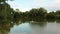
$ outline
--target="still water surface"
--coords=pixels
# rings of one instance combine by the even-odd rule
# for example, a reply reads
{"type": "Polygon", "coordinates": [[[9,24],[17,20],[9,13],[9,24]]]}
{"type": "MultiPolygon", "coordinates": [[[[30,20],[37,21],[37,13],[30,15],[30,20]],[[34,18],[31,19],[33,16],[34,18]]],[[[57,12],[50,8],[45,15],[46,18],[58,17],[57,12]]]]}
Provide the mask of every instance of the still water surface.
{"type": "Polygon", "coordinates": [[[52,22],[45,22],[47,23],[43,25],[33,24],[26,22],[27,23],[23,23],[18,25],[14,25],[10,30],[9,34],[60,34],[60,23],[52,22]]]}

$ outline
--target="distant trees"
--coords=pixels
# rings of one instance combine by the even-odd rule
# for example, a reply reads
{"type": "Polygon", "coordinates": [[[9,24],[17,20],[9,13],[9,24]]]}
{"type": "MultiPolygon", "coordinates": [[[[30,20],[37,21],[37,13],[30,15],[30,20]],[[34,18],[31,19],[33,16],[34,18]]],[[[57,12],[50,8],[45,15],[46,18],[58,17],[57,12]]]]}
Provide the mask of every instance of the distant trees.
{"type": "Polygon", "coordinates": [[[14,18],[24,19],[23,20],[25,19],[26,21],[26,19],[31,20],[43,19],[45,19],[47,12],[47,10],[43,8],[40,8],[36,9],[34,8],[29,11],[24,12],[20,12],[16,11],[14,14],[14,18]]]}
{"type": "Polygon", "coordinates": [[[46,16],[47,11],[43,8],[39,8],[37,9],[31,9],[29,12],[29,17],[34,18],[41,18],[39,19],[44,18],[45,14],[46,16]]]}
{"type": "Polygon", "coordinates": [[[47,12],[46,19],[55,19],[55,12],[53,11],[48,13],[47,12]]]}
{"type": "Polygon", "coordinates": [[[56,13],[56,19],[60,19],[60,10],[57,10],[56,13]]]}
{"type": "Polygon", "coordinates": [[[38,20],[41,19],[39,20],[44,19],[55,19],[59,17],[60,19],[60,11],[58,9],[55,13],[54,11],[47,13],[47,10],[43,8],[34,8],[29,11],[23,12],[18,12],[16,15],[16,13],[13,15],[17,17],[15,18],[25,19],[34,20],[38,20]]]}

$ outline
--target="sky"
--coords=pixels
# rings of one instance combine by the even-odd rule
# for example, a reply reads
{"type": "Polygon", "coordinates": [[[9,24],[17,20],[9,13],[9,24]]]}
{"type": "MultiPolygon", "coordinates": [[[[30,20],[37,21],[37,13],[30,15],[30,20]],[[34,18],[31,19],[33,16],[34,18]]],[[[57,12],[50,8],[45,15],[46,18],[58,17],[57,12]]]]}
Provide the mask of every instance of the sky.
{"type": "Polygon", "coordinates": [[[14,9],[18,9],[17,8],[21,11],[23,12],[31,10],[33,8],[38,8],[42,7],[48,10],[48,12],[55,11],[60,9],[60,0],[15,0],[14,1],[10,1],[6,2],[11,5],[10,6],[14,9]]]}

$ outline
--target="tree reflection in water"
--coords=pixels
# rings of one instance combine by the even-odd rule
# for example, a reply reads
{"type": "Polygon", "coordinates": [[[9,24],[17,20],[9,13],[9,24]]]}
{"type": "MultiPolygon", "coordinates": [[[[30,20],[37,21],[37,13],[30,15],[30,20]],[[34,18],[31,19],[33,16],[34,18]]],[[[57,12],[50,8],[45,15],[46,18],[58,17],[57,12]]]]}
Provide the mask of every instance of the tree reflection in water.
{"type": "Polygon", "coordinates": [[[6,21],[2,22],[0,22],[0,34],[8,34],[8,32],[9,32],[11,27],[13,27],[13,24],[6,21]]]}
{"type": "Polygon", "coordinates": [[[0,24],[0,34],[8,34],[10,31],[10,27],[11,29],[14,25],[18,25],[22,23],[23,22],[25,21],[16,20],[12,21],[8,20],[9,21],[1,21],[0,24]]]}
{"type": "Polygon", "coordinates": [[[26,23],[26,22],[30,24],[31,26],[34,25],[35,26],[36,25],[40,25],[41,27],[46,25],[47,22],[51,22],[54,23],[52,22],[56,21],[56,23],[60,23],[60,20],[37,20],[33,20],[33,24],[31,21],[32,20],[22,20],[16,19],[18,20],[10,21],[6,21],[0,22],[0,34],[8,34],[10,32],[10,28],[11,28],[15,25],[20,25],[22,23],[26,23]]]}

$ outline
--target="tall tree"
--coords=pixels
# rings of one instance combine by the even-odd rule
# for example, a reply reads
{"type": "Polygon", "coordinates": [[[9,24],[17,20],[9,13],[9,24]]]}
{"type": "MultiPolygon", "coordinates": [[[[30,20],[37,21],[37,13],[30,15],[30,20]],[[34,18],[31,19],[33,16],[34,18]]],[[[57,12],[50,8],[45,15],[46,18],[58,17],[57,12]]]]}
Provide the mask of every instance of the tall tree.
{"type": "Polygon", "coordinates": [[[0,16],[1,18],[0,19],[3,18],[1,19],[5,21],[6,19],[6,22],[8,18],[12,18],[10,17],[12,12],[13,12],[13,10],[8,3],[4,2],[9,0],[0,0],[0,16]]]}

